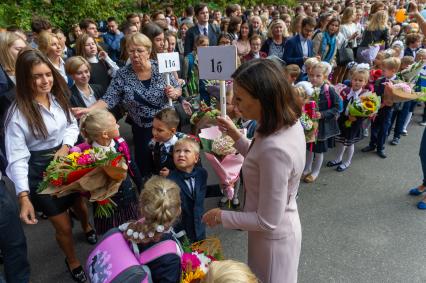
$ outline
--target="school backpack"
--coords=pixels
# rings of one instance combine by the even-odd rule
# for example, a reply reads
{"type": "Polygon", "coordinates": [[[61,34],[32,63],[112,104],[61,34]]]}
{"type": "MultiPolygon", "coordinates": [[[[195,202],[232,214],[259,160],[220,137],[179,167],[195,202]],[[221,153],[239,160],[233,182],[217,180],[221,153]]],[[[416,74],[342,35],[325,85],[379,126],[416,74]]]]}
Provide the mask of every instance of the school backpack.
{"type": "Polygon", "coordinates": [[[132,283],[145,283],[152,282],[150,270],[147,264],[157,259],[162,256],[169,254],[174,254],[181,256],[182,253],[177,243],[173,240],[166,240],[160,242],[141,253],[138,250],[137,245],[126,240],[123,236],[123,232],[117,228],[113,228],[105,234],[102,240],[97,244],[88,257],[86,264],[86,273],[91,283],[117,283],[121,282],[132,283]]]}
{"type": "MultiPolygon", "coordinates": [[[[329,109],[330,108],[332,103],[330,98],[330,94],[329,85],[327,84],[324,85],[324,90],[325,96],[327,100],[328,104],[329,109]]],[[[338,94],[336,94],[338,99],[338,104],[339,102],[338,109],[339,113],[342,113],[344,109],[343,108],[343,101],[342,97],[338,94]]]]}

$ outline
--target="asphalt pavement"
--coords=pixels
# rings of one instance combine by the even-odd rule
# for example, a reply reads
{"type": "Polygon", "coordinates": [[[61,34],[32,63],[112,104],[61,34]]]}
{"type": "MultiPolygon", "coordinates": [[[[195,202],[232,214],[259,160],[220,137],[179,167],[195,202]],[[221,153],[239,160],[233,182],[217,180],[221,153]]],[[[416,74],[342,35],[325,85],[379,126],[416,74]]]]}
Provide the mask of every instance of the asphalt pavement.
{"type": "MultiPolygon", "coordinates": [[[[387,145],[386,150],[388,157],[385,161],[373,153],[363,153],[359,150],[368,143],[368,138],[361,141],[356,147],[352,165],[347,171],[340,173],[324,166],[315,184],[301,184],[298,201],[303,233],[301,257],[299,267],[299,282],[426,282],[424,239],[423,235],[426,229],[426,211],[421,211],[416,208],[416,204],[421,198],[407,195],[408,189],[420,183],[422,175],[418,153],[421,136],[424,128],[417,124],[420,118],[417,113],[408,130],[409,135],[401,138],[401,143],[397,146],[387,145]]],[[[53,228],[47,220],[41,220],[36,226],[25,226],[29,250],[33,283],[49,283],[72,282],[64,263],[64,257],[55,241],[53,228]]],[[[247,262],[246,232],[216,228],[208,230],[208,234],[220,236],[226,257],[247,262]]],[[[91,248],[85,241],[81,228],[77,224],[74,228],[75,243],[78,256],[83,263],[91,248]]],[[[206,209],[216,206],[218,198],[208,198],[205,203],[206,209]]],[[[209,183],[216,183],[214,173],[210,170],[209,183]]],[[[333,157],[333,151],[325,155],[324,164],[333,157]]],[[[128,129],[121,127],[124,136],[129,134],[128,129]]]]}

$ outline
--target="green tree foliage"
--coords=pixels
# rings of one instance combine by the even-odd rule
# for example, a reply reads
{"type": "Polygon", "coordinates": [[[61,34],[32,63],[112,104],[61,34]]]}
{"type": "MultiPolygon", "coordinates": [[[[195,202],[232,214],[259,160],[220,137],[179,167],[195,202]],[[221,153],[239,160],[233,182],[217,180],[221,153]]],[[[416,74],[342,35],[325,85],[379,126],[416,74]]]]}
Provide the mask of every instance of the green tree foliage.
{"type": "MultiPolygon", "coordinates": [[[[33,17],[43,17],[50,20],[53,25],[67,31],[71,25],[77,23],[83,18],[104,19],[114,15],[121,22],[127,13],[132,12],[151,12],[157,9],[161,9],[168,5],[172,6],[176,14],[180,15],[181,11],[190,5],[194,5],[202,1],[184,0],[161,1],[135,0],[20,0],[16,1],[6,0],[2,0],[0,4],[0,27],[5,27],[11,25],[16,25],[26,30],[30,30],[30,24],[33,17]]],[[[247,7],[261,3],[266,4],[274,4],[278,5],[285,4],[293,7],[297,0],[240,0],[235,2],[247,7]]],[[[222,9],[233,1],[225,0],[214,0],[204,2],[209,3],[210,9],[222,9]]]]}

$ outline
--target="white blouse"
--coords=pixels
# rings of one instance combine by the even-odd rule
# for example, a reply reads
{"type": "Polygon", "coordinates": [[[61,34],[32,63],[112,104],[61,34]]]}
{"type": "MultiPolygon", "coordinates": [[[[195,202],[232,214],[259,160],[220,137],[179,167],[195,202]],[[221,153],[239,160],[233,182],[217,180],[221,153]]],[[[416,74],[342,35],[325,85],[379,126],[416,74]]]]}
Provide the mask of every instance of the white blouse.
{"type": "Polygon", "coordinates": [[[68,123],[65,113],[62,109],[59,104],[53,96],[49,94],[50,106],[50,110],[39,103],[39,109],[48,132],[48,137],[45,139],[36,139],[33,135],[25,118],[19,110],[15,109],[11,117],[10,122],[6,125],[5,138],[6,156],[8,161],[8,165],[6,171],[7,176],[12,180],[15,185],[16,194],[25,191],[29,191],[28,174],[28,163],[31,156],[30,151],[40,151],[54,148],[62,144],[73,146],[78,139],[79,129],[75,117],[71,115],[71,124],[68,123]]]}

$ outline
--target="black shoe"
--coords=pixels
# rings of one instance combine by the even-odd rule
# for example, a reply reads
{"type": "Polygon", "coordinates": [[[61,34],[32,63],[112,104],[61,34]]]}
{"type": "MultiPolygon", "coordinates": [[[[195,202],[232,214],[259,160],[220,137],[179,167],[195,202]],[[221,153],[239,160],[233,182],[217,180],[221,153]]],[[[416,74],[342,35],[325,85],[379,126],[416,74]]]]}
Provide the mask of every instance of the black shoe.
{"type": "Polygon", "coordinates": [[[350,167],[346,167],[345,165],[339,165],[336,169],[337,172],[342,172],[346,170],[346,169],[350,167]]]}
{"type": "Polygon", "coordinates": [[[97,232],[93,229],[92,228],[89,232],[85,233],[87,242],[92,245],[96,244],[98,240],[96,233],[97,232]]]}
{"type": "Polygon", "coordinates": [[[338,162],[334,161],[329,161],[328,163],[327,161],[326,167],[332,167],[337,166],[342,164],[342,161],[338,162]]]}
{"type": "Polygon", "coordinates": [[[360,151],[365,152],[370,152],[375,150],[377,148],[374,146],[369,145],[365,147],[360,151]]]}
{"type": "Polygon", "coordinates": [[[66,257],[65,259],[65,263],[70,274],[74,281],[78,282],[83,283],[87,281],[87,278],[85,273],[81,265],[78,267],[71,270],[69,266],[66,257]]]}
{"type": "Polygon", "coordinates": [[[384,159],[388,157],[387,156],[383,150],[378,150],[377,153],[378,156],[384,159]]]}

